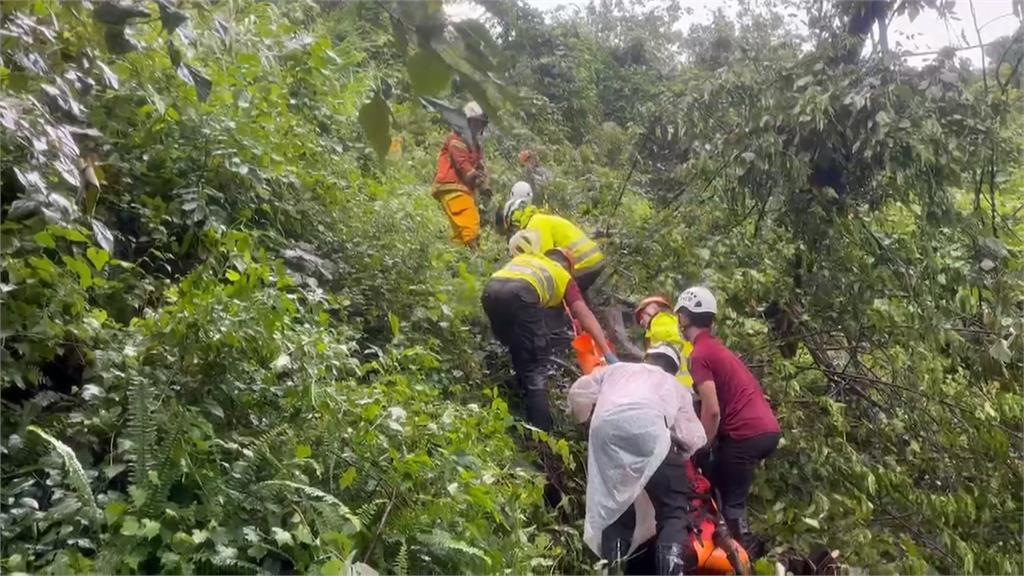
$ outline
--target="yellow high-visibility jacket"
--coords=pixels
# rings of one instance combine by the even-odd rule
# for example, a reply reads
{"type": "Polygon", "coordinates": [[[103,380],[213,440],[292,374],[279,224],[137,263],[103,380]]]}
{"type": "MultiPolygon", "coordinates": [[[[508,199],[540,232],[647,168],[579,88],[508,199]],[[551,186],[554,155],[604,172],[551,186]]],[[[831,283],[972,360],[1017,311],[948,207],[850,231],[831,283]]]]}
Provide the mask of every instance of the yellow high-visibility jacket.
{"type": "Polygon", "coordinates": [[[527,219],[524,229],[539,232],[541,240],[541,252],[554,248],[560,248],[568,250],[573,257],[576,273],[582,273],[603,262],[604,256],[596,242],[592,240],[578,227],[567,219],[554,215],[536,212],[527,219]]]}
{"type": "Polygon", "coordinates": [[[500,269],[492,274],[491,278],[519,280],[527,283],[535,289],[538,295],[541,305],[548,308],[556,308],[561,306],[567,288],[572,279],[568,272],[558,263],[540,254],[522,254],[514,257],[500,269]]]}
{"type": "Polygon", "coordinates": [[[688,361],[693,347],[691,343],[682,338],[679,329],[677,316],[670,312],[659,312],[651,320],[645,333],[646,346],[651,347],[666,344],[675,348],[679,354],[681,359],[680,367],[676,377],[679,382],[685,386],[693,388],[693,380],[688,369],[688,361]]]}

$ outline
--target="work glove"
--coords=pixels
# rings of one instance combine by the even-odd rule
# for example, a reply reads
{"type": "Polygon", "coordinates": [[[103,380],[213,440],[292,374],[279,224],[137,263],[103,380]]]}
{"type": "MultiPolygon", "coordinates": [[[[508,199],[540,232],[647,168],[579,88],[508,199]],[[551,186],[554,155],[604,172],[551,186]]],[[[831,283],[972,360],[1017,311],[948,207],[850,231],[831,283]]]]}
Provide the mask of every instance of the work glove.
{"type": "Polygon", "coordinates": [[[609,352],[604,355],[605,360],[608,365],[612,365],[618,363],[618,359],[613,353],[609,352]]]}

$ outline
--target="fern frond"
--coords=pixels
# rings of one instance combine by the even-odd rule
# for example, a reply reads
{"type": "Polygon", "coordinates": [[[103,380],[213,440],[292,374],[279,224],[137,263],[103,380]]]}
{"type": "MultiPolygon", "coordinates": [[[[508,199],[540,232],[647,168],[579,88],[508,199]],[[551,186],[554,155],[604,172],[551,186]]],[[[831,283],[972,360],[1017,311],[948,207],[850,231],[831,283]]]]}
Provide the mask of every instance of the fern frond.
{"type": "Polygon", "coordinates": [[[401,543],[401,546],[397,555],[394,567],[394,572],[395,576],[408,576],[409,570],[408,546],[404,538],[401,543]]]}
{"type": "Polygon", "coordinates": [[[148,481],[149,473],[154,470],[157,464],[157,459],[154,454],[157,435],[157,424],[153,418],[152,409],[154,393],[151,378],[143,377],[133,377],[127,391],[128,401],[128,421],[125,431],[124,437],[130,442],[129,459],[131,463],[130,480],[133,485],[141,485],[148,481]]]}
{"type": "Polygon", "coordinates": [[[372,500],[364,504],[357,509],[356,514],[364,526],[373,526],[375,523],[375,519],[376,515],[380,509],[386,502],[386,500],[380,499],[372,500]]]}
{"type": "Polygon", "coordinates": [[[175,459],[175,453],[186,433],[186,419],[180,414],[175,417],[168,418],[171,428],[166,435],[166,440],[159,444],[159,448],[150,452],[155,464],[154,469],[155,484],[150,482],[149,495],[143,509],[145,516],[156,517],[165,506],[166,500],[174,480],[173,475],[179,466],[179,462],[175,459]]]}
{"type": "Polygon", "coordinates": [[[454,538],[451,534],[441,530],[435,530],[431,533],[419,537],[423,542],[437,548],[464,553],[475,557],[483,561],[489,566],[491,562],[489,558],[484,551],[454,538]]]}
{"type": "Polygon", "coordinates": [[[261,464],[266,460],[270,460],[271,447],[281,442],[281,437],[288,435],[288,426],[281,425],[270,430],[260,436],[249,450],[250,457],[243,461],[227,483],[226,488],[231,497],[240,500],[241,505],[245,503],[245,497],[258,482],[258,474],[261,464]]]}
{"type": "Polygon", "coordinates": [[[220,554],[203,554],[196,566],[197,573],[206,574],[227,574],[231,575],[246,574],[256,574],[260,573],[260,567],[254,563],[234,558],[230,558],[220,554]]]}
{"type": "MultiPolygon", "coordinates": [[[[354,525],[357,530],[362,529],[362,524],[360,518],[352,513],[348,507],[334,496],[317,488],[310,486],[290,481],[280,480],[263,481],[259,486],[283,487],[290,488],[299,492],[307,497],[327,504],[334,509],[334,513],[338,514],[354,525]]],[[[328,507],[324,510],[330,510],[328,507]]]]}
{"type": "Polygon", "coordinates": [[[101,513],[95,502],[95,498],[87,477],[82,466],[74,452],[70,447],[38,427],[30,425],[27,429],[43,438],[62,458],[68,473],[68,478],[75,493],[93,519],[101,518],[101,513]]]}

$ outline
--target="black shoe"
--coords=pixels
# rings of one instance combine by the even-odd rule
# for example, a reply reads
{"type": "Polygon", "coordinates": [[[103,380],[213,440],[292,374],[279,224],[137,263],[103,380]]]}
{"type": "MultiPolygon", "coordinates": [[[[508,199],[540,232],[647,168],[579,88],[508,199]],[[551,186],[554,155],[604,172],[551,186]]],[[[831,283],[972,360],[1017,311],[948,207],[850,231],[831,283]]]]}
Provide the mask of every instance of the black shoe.
{"type": "Polygon", "coordinates": [[[768,544],[765,538],[748,532],[740,541],[741,544],[747,552],[749,558],[751,562],[755,561],[765,555],[768,550],[768,544]]]}

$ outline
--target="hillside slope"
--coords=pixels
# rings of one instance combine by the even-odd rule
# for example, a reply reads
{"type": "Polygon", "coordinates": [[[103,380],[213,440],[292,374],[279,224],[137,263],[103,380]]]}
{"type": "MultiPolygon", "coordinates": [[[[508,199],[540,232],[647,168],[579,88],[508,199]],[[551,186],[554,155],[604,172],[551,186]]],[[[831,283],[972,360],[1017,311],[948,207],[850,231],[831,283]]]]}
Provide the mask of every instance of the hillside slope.
{"type": "MultiPolygon", "coordinates": [[[[614,268],[606,290],[627,300],[705,282],[723,296],[721,335],[758,373],[784,428],[784,445],[758,478],[752,503],[756,528],[772,537],[778,556],[824,544],[849,564],[877,571],[1015,573],[1021,571],[1022,298],[1023,175],[1015,164],[1023,140],[1019,90],[946,61],[920,71],[883,61],[839,65],[825,43],[806,53],[769,12],[676,37],[664,12],[605,9],[575,16],[544,17],[517,3],[488,4],[488,24],[438,32],[439,3],[209,2],[175,8],[168,4],[116,4],[4,3],[3,265],[2,566],[9,572],[339,572],[353,566],[391,573],[586,572],[596,562],[581,545],[583,436],[564,423],[548,438],[522,427],[504,387],[510,369],[478,306],[482,284],[504,255],[503,240],[488,229],[477,254],[450,246],[445,218],[427,190],[446,125],[416,97],[480,98],[496,118],[487,153],[499,195],[519,177],[518,150],[534,146],[556,177],[548,192],[548,206],[600,232],[614,268]],[[562,510],[546,510],[537,449],[558,453],[570,481],[562,510]]],[[[555,402],[569,376],[553,379],[555,402]]]]}

